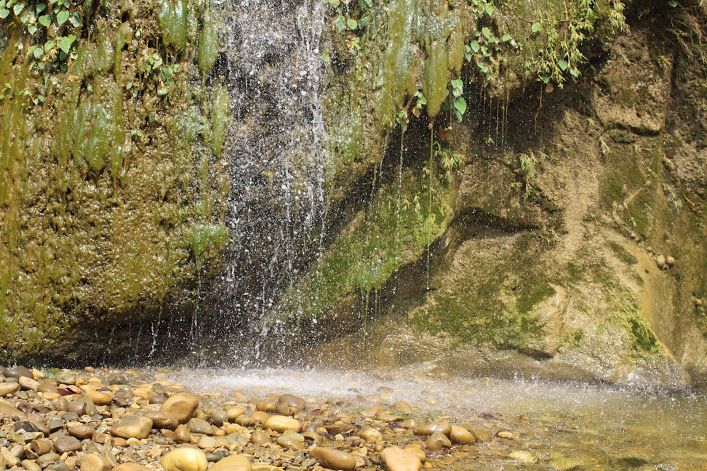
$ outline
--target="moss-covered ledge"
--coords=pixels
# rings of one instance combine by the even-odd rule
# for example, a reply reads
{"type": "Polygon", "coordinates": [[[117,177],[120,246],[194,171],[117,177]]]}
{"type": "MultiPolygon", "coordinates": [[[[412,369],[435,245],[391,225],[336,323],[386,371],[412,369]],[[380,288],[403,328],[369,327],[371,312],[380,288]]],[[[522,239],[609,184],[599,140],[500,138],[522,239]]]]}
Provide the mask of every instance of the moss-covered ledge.
{"type": "Polygon", "coordinates": [[[230,187],[222,150],[230,108],[228,93],[210,73],[220,48],[218,24],[205,2],[139,0],[128,2],[82,2],[72,6],[68,22],[59,4],[41,11],[38,3],[28,2],[24,11],[0,21],[0,74],[4,82],[0,98],[0,275],[0,359],[50,351],[54,341],[89,321],[108,324],[147,317],[167,300],[187,296],[199,274],[204,279],[218,267],[227,238],[224,203],[230,187]]]}

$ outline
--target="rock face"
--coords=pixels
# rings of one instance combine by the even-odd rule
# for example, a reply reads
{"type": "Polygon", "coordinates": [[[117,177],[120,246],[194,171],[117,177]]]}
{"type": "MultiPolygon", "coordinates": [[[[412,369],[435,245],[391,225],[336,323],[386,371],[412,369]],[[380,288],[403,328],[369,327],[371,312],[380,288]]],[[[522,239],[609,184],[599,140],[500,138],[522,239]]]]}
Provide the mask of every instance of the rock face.
{"type": "MultiPolygon", "coordinates": [[[[233,13],[243,37],[268,37],[240,44],[248,54],[200,47],[199,38],[217,38],[200,3],[187,11],[189,31],[175,41],[153,2],[133,1],[145,23],[115,5],[94,11],[76,10],[80,18],[95,18],[96,35],[77,34],[65,80],[60,73],[48,107],[17,93],[41,85],[15,46],[28,37],[15,30],[1,51],[0,76],[8,76],[13,98],[0,101],[0,141],[7,164],[0,167],[0,181],[9,183],[0,194],[0,292],[20,294],[0,297],[0,353],[9,358],[46,356],[81,362],[86,351],[105,350],[110,331],[116,334],[110,353],[124,361],[137,360],[152,340],[121,327],[132,322],[141,333],[168,321],[192,339],[203,333],[187,320],[198,303],[206,320],[221,309],[195,301],[192,288],[217,274],[228,239],[225,202],[234,176],[246,176],[229,201],[271,214],[328,203],[327,221],[307,220],[303,232],[327,227],[315,249],[293,245],[249,218],[249,266],[268,266],[267,249],[282,246],[276,262],[292,264],[291,275],[272,274],[272,285],[293,287],[284,297],[273,295],[264,357],[404,365],[414,361],[431,361],[439,371],[682,385],[707,381],[704,273],[704,66],[684,50],[696,47],[665,31],[678,12],[653,3],[648,14],[621,2],[593,2],[589,13],[575,2],[546,2],[531,12],[519,1],[497,6],[481,16],[466,2],[438,2],[422,9],[401,0],[371,11],[382,34],[367,35],[364,25],[346,33],[326,32],[326,51],[313,46],[322,24],[309,24],[307,32],[284,30],[302,21],[272,21],[272,31],[259,31],[243,12],[233,13]],[[329,148],[327,168],[312,168],[311,155],[288,159],[286,168],[260,158],[260,148],[288,142],[294,133],[261,128],[247,108],[270,111],[312,142],[302,148],[329,148]],[[223,156],[231,102],[224,80],[248,82],[253,73],[259,86],[238,88],[238,107],[246,116],[232,125],[252,161],[230,174],[223,156]],[[554,50],[545,32],[564,31],[569,23],[587,38],[569,50],[554,50]],[[289,60],[305,71],[309,80],[271,77],[271,60],[289,60]],[[471,62],[464,60],[466,47],[491,43],[491,31],[506,39],[471,62]],[[306,101],[318,96],[319,56],[329,58],[324,103],[306,101]],[[143,74],[145,56],[177,73],[166,83],[160,72],[143,74]],[[295,114],[269,108],[283,88],[295,114]],[[103,37],[122,38],[116,54],[100,55],[103,37]],[[565,19],[544,24],[542,35],[528,28],[536,16],[565,19]],[[554,57],[589,57],[586,66],[555,61],[554,57]],[[316,132],[301,125],[326,127],[327,143],[315,142],[316,132]],[[370,342],[364,356],[356,349],[361,331],[370,342]],[[297,50],[318,59],[304,65],[297,50]],[[141,344],[127,355],[133,337],[141,344]],[[290,94],[294,82],[305,95],[290,94]],[[101,336],[84,335],[99,326],[101,336]],[[303,343],[297,329],[311,334],[303,343]],[[631,27],[621,30],[623,13],[631,27]],[[170,46],[153,52],[153,43],[170,46]]],[[[271,403],[267,411],[290,417],[304,406],[290,399],[271,403]]],[[[20,381],[24,390],[40,390],[29,371],[3,373],[20,381]]],[[[119,392],[95,391],[85,393],[98,406],[116,401],[119,392]]],[[[264,270],[245,270],[238,284],[251,289],[264,270]]],[[[12,383],[0,383],[0,397],[15,393],[12,383]]],[[[60,34],[72,33],[68,22],[60,34]]]]}
{"type": "Polygon", "coordinates": [[[403,167],[389,169],[397,177],[380,184],[350,216],[342,232],[298,286],[285,310],[300,312],[291,305],[302,306],[304,332],[324,332],[318,340],[331,343],[308,349],[306,355],[326,363],[357,362],[387,366],[429,361],[441,373],[593,379],[612,382],[683,385],[702,383],[707,377],[707,326],[704,310],[704,258],[704,194],[705,164],[698,156],[704,146],[705,116],[695,84],[705,77],[705,65],[674,61],[675,39],[665,36],[658,63],[654,59],[651,37],[665,18],[660,8],[654,21],[640,21],[630,16],[631,29],[607,47],[605,59],[596,59],[597,73],[570,90],[550,87],[543,91],[543,107],[528,106],[527,95],[498,100],[499,109],[508,109],[507,118],[477,112],[433,137],[443,149],[436,156],[444,160],[455,154],[463,163],[445,182],[441,165],[429,179],[435,190],[432,197],[414,170],[414,149],[418,149],[418,166],[427,165],[430,131],[411,117],[402,145],[397,137],[390,152],[396,155],[403,149],[403,167]],[[371,350],[363,356],[351,346],[359,345],[363,330],[371,350]],[[426,201],[422,207],[406,206],[405,201],[426,201]],[[667,254],[674,259],[669,270],[667,254]]]}

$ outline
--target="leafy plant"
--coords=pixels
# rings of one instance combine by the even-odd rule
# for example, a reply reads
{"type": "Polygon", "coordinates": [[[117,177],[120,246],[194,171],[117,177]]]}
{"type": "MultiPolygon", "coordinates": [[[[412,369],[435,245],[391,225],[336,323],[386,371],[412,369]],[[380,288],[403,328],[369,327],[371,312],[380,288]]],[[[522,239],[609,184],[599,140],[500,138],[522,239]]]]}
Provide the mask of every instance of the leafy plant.
{"type": "Polygon", "coordinates": [[[519,173],[523,179],[522,188],[524,198],[528,198],[531,194],[536,177],[538,160],[531,151],[531,155],[521,153],[518,157],[519,163],[519,173]]]}
{"type": "MultiPolygon", "coordinates": [[[[35,2],[12,0],[0,0],[0,20],[14,23],[21,26],[26,34],[32,38],[33,44],[27,48],[26,54],[32,60],[35,70],[45,72],[48,67],[62,71],[66,71],[67,67],[66,63],[75,48],[79,29],[82,23],[78,8],[68,0],[52,0],[35,2]]],[[[23,43],[18,43],[18,48],[24,49],[23,43]]]]}

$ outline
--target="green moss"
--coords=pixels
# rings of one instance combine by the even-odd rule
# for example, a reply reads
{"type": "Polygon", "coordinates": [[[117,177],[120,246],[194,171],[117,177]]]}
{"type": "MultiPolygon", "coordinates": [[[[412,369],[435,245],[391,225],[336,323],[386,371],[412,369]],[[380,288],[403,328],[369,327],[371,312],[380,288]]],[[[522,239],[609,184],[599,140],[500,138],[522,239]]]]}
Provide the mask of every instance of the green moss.
{"type": "Polygon", "coordinates": [[[621,245],[615,242],[611,241],[608,244],[610,248],[619,259],[620,260],[628,265],[633,265],[638,263],[638,259],[621,245]]]}
{"type": "Polygon", "coordinates": [[[93,20],[91,36],[78,40],[76,60],[70,63],[70,73],[53,72],[51,86],[30,71],[29,64],[17,56],[18,44],[27,39],[13,33],[8,38],[8,47],[0,51],[0,72],[12,89],[1,93],[13,99],[0,99],[0,320],[0,347],[17,355],[47,347],[89,316],[112,322],[119,316],[141,317],[180,289],[188,289],[198,276],[218,266],[224,245],[223,213],[228,190],[226,165],[211,156],[211,122],[204,115],[216,116],[216,130],[224,134],[228,121],[218,117],[223,108],[210,113],[211,103],[204,103],[199,69],[191,63],[197,51],[186,45],[183,55],[166,54],[160,59],[171,71],[168,98],[158,94],[164,77],[161,71],[146,74],[142,58],[156,56],[154,45],[160,42],[155,4],[144,3],[145,20],[127,19],[117,7],[103,6],[93,20]],[[31,98],[38,90],[47,93],[47,105],[34,105],[31,98]],[[128,42],[136,54],[119,53],[128,42]]]}
{"type": "Polygon", "coordinates": [[[205,76],[209,74],[215,63],[218,57],[220,46],[218,34],[218,24],[215,14],[210,10],[204,14],[202,27],[199,35],[198,56],[198,63],[200,69],[205,76]]]}
{"type": "Polygon", "coordinates": [[[635,349],[642,353],[648,353],[658,350],[657,340],[652,332],[641,318],[631,318],[628,320],[630,327],[630,331],[633,337],[635,349]]]}
{"type": "MultiPolygon", "coordinates": [[[[418,329],[435,334],[446,333],[461,341],[476,344],[492,343],[500,347],[523,348],[533,339],[538,338],[542,333],[542,328],[532,313],[533,306],[555,293],[542,268],[536,265],[537,243],[529,234],[519,238],[511,251],[498,260],[492,271],[466,275],[456,278],[433,295],[427,303],[416,311],[411,323],[418,329]]],[[[469,269],[473,270],[474,262],[470,261],[469,269]]]]}
{"type": "Polygon", "coordinates": [[[191,237],[191,247],[195,257],[199,260],[210,254],[214,255],[222,252],[228,240],[228,232],[225,226],[219,225],[201,225],[193,229],[191,237]]]}
{"type": "Polygon", "coordinates": [[[189,3],[185,0],[161,0],[158,17],[163,30],[163,40],[165,44],[172,46],[179,50],[185,49],[187,41],[187,34],[189,22],[189,3]]]}
{"type": "Polygon", "coordinates": [[[353,294],[380,289],[400,267],[418,260],[428,245],[441,236],[446,229],[451,215],[450,209],[455,188],[443,186],[440,182],[434,181],[437,193],[430,207],[424,182],[408,170],[403,177],[403,185],[399,195],[396,183],[386,186],[374,199],[364,213],[360,214],[326,252],[318,265],[305,279],[301,286],[289,294],[290,301],[287,309],[292,312],[300,312],[307,316],[315,316],[331,311],[340,301],[353,294]]]}

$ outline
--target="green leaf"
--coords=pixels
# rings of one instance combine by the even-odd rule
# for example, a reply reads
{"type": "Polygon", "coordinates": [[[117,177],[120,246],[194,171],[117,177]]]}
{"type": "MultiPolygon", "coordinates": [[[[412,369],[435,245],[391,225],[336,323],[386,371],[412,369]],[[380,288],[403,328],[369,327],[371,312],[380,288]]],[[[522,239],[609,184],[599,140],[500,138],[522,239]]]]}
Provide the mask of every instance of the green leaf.
{"type": "Polygon", "coordinates": [[[459,113],[463,115],[466,111],[467,109],[467,105],[466,100],[462,97],[457,97],[454,102],[454,107],[459,113]]]}
{"type": "Polygon", "coordinates": [[[478,42],[476,40],[472,40],[474,41],[471,41],[470,46],[473,52],[476,53],[480,50],[480,46],[478,42]]]}
{"type": "Polygon", "coordinates": [[[74,41],[75,41],[76,37],[72,34],[73,35],[66,36],[59,38],[58,45],[61,50],[65,53],[68,54],[74,41]]]}
{"type": "Polygon", "coordinates": [[[502,37],[501,40],[502,42],[506,42],[511,41],[512,38],[510,34],[509,33],[505,33],[502,37]]]}
{"type": "Polygon", "coordinates": [[[493,6],[494,5],[488,4],[486,4],[484,8],[487,15],[492,16],[494,11],[493,6]]]}
{"type": "Polygon", "coordinates": [[[346,23],[347,28],[350,30],[355,30],[358,26],[358,22],[354,19],[349,18],[346,23]]]}
{"type": "Polygon", "coordinates": [[[27,28],[28,31],[30,35],[34,35],[36,33],[37,29],[36,25],[30,24],[27,28]]]}
{"type": "Polygon", "coordinates": [[[69,17],[69,22],[75,27],[79,27],[81,23],[79,18],[78,14],[74,13],[69,17]]]}
{"type": "Polygon", "coordinates": [[[51,25],[51,17],[48,15],[43,15],[38,18],[39,23],[43,26],[47,28],[51,25]]]}
{"type": "Polygon", "coordinates": [[[22,3],[18,3],[13,6],[13,11],[16,16],[23,10],[24,6],[24,4],[22,3]]]}
{"type": "Polygon", "coordinates": [[[482,29],[482,33],[484,37],[484,38],[489,39],[491,36],[491,32],[489,28],[487,27],[483,27],[482,29]]]}
{"type": "Polygon", "coordinates": [[[454,89],[464,90],[463,89],[463,81],[460,79],[455,79],[451,81],[451,84],[454,89]]]}
{"type": "Polygon", "coordinates": [[[541,30],[541,23],[539,22],[534,22],[533,24],[532,22],[531,31],[533,33],[539,33],[541,30]]]}
{"type": "Polygon", "coordinates": [[[359,0],[363,5],[369,8],[373,7],[372,6],[372,0],[359,0]]]}
{"type": "Polygon", "coordinates": [[[565,71],[566,71],[569,65],[564,59],[562,59],[557,62],[558,67],[564,72],[565,71]]]}
{"type": "Polygon", "coordinates": [[[44,45],[44,51],[47,52],[54,48],[55,44],[55,41],[51,40],[48,40],[44,45]]]}
{"type": "Polygon", "coordinates": [[[61,26],[62,25],[67,21],[70,15],[68,10],[61,10],[57,15],[57,24],[61,26]]]}
{"type": "Polygon", "coordinates": [[[33,56],[38,59],[43,55],[43,49],[40,47],[35,47],[33,51],[32,52],[33,56]]]}
{"type": "Polygon", "coordinates": [[[46,10],[46,5],[45,3],[41,3],[36,6],[36,13],[39,14],[46,10]]]}
{"type": "Polygon", "coordinates": [[[341,16],[338,16],[335,22],[336,31],[340,33],[346,30],[346,21],[345,17],[341,16]]]}
{"type": "Polygon", "coordinates": [[[4,9],[0,9],[0,19],[4,19],[7,18],[10,12],[10,10],[6,9],[2,8],[4,9]]]}

